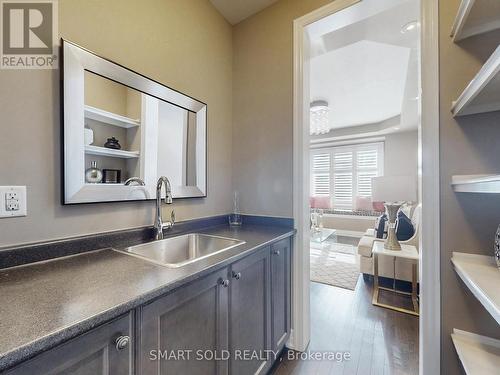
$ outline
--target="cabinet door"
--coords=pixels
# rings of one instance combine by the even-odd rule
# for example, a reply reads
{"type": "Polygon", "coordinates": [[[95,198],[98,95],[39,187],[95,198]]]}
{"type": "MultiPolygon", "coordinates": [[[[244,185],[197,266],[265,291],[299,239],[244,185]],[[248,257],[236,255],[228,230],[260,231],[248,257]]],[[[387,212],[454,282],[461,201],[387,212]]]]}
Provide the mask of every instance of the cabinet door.
{"type": "Polygon", "coordinates": [[[5,374],[10,375],[112,375],[118,375],[133,374],[133,358],[134,348],[132,336],[133,328],[133,315],[129,314],[120,319],[110,322],[44,353],[14,368],[5,374]]]}
{"type": "Polygon", "coordinates": [[[137,362],[141,375],[187,374],[192,375],[227,374],[227,361],[212,359],[209,355],[216,354],[220,359],[222,353],[228,349],[228,288],[229,284],[228,275],[228,270],[224,269],[185,286],[143,307],[140,318],[140,345],[137,362]]]}
{"type": "Polygon", "coordinates": [[[265,355],[263,351],[271,349],[270,338],[270,249],[268,247],[237,262],[232,265],[231,298],[231,306],[230,345],[232,354],[230,364],[230,374],[241,375],[265,373],[270,363],[275,358],[260,358],[261,354],[265,355]]]}
{"type": "Polygon", "coordinates": [[[291,256],[290,245],[291,244],[290,237],[271,245],[271,329],[271,337],[272,347],[274,351],[278,351],[283,348],[290,331],[290,323],[291,295],[290,291],[291,277],[291,273],[290,260],[291,256]]]}

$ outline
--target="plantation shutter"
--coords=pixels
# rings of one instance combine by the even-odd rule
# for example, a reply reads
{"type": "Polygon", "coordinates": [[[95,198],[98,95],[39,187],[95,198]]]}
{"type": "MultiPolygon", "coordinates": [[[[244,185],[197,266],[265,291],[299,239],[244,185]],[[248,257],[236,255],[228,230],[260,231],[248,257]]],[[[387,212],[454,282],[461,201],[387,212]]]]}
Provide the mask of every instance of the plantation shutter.
{"type": "Polygon", "coordinates": [[[357,175],[357,195],[363,197],[371,197],[372,191],[371,178],[379,176],[378,163],[378,147],[373,147],[362,150],[357,151],[356,163],[357,175]]]}
{"type": "Polygon", "coordinates": [[[317,196],[330,196],[330,153],[320,153],[318,154],[314,154],[312,158],[312,171],[311,175],[312,181],[312,195],[317,196]]]}
{"type": "Polygon", "coordinates": [[[353,151],[341,151],[335,152],[334,150],[333,155],[334,160],[333,171],[333,201],[334,207],[343,208],[352,208],[353,198],[353,151]]]}
{"type": "Polygon", "coordinates": [[[347,210],[354,209],[354,203],[357,196],[364,197],[371,197],[372,193],[372,177],[383,176],[383,142],[375,143],[333,147],[321,149],[313,149],[311,155],[311,194],[317,196],[332,196],[333,208],[343,209],[347,210]]]}

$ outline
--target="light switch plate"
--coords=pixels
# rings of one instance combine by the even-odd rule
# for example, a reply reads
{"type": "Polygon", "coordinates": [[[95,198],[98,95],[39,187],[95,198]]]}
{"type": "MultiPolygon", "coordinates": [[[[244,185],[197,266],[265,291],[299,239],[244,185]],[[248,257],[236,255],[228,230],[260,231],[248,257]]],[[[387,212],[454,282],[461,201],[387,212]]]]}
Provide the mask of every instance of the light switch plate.
{"type": "Polygon", "coordinates": [[[26,186],[0,186],[0,218],[5,218],[25,216],[27,215],[27,201],[26,186]]]}

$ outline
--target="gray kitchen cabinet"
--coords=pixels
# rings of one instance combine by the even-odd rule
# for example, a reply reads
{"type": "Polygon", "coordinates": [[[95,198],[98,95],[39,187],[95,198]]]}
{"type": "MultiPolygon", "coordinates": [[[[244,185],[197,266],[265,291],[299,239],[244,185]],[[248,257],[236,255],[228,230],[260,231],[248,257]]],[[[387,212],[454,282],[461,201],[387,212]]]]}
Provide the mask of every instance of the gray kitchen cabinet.
{"type": "Polygon", "coordinates": [[[271,245],[271,284],[270,288],[271,292],[271,338],[272,350],[276,352],[280,351],[284,346],[289,335],[290,329],[291,307],[291,269],[290,265],[291,251],[291,242],[290,238],[286,238],[271,245]]]}
{"type": "Polygon", "coordinates": [[[232,355],[230,362],[230,374],[241,375],[265,373],[274,358],[265,359],[265,352],[271,348],[270,295],[270,249],[267,247],[247,257],[232,264],[231,269],[232,280],[230,290],[231,295],[230,312],[230,348],[232,355]]]}
{"type": "Polygon", "coordinates": [[[55,348],[45,352],[21,364],[6,372],[6,375],[122,375],[133,374],[133,364],[134,342],[132,334],[133,330],[133,313],[129,314],[90,331],[55,348]]]}
{"type": "Polygon", "coordinates": [[[191,283],[141,308],[139,328],[139,346],[137,362],[137,366],[140,370],[138,374],[147,375],[186,374],[192,375],[227,374],[227,361],[221,360],[209,357],[215,354],[219,357],[228,349],[228,304],[229,287],[228,270],[226,268],[191,283]]]}
{"type": "Polygon", "coordinates": [[[291,286],[291,238],[287,238],[257,250],[226,267],[188,283],[108,323],[104,324],[39,355],[7,371],[5,375],[164,375],[169,374],[210,375],[242,375],[265,374],[271,367],[275,359],[274,354],[283,349],[290,332],[291,286]]]}

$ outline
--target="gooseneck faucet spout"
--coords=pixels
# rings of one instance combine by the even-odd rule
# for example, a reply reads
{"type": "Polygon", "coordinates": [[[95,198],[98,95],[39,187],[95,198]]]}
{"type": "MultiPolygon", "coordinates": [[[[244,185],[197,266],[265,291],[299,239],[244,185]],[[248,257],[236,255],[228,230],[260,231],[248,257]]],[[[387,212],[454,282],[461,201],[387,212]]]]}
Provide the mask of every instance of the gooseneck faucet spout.
{"type": "Polygon", "coordinates": [[[171,186],[170,182],[167,177],[163,176],[158,179],[156,190],[156,214],[154,226],[155,232],[155,236],[156,240],[160,240],[164,238],[163,229],[171,229],[175,222],[175,214],[173,209],[171,215],[171,220],[163,223],[161,207],[161,196],[162,186],[165,185],[165,200],[164,198],[166,204],[172,204],[172,199],[171,186]]]}

